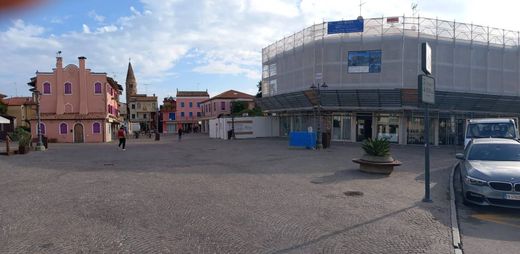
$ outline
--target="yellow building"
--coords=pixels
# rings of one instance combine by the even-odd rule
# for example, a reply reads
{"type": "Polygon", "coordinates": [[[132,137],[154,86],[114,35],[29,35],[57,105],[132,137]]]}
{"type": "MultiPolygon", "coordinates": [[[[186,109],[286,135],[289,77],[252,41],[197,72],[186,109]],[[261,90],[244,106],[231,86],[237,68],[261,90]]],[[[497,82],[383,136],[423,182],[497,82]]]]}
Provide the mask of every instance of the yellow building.
{"type": "Polygon", "coordinates": [[[12,98],[7,98],[3,100],[7,107],[7,115],[14,117],[16,117],[15,127],[21,126],[30,127],[30,120],[36,118],[36,104],[32,97],[10,97],[12,98]]]}

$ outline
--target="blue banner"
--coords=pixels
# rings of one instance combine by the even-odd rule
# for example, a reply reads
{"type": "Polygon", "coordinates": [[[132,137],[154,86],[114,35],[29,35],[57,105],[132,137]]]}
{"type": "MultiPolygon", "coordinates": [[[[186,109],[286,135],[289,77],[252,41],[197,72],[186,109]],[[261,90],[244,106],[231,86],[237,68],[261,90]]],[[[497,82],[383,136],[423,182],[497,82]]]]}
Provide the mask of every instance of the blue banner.
{"type": "Polygon", "coordinates": [[[328,34],[346,33],[363,32],[364,30],[364,20],[362,19],[355,19],[357,20],[338,21],[332,22],[328,22],[328,34]]]}

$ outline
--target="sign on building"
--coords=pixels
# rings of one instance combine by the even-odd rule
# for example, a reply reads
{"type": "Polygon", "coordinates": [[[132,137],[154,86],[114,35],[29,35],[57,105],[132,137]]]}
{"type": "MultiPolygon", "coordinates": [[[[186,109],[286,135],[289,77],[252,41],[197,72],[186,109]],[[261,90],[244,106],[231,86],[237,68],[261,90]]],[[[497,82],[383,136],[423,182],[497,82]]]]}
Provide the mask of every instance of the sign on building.
{"type": "Polygon", "coordinates": [[[355,19],[357,20],[338,21],[332,22],[328,22],[327,25],[327,33],[329,34],[346,33],[363,32],[364,30],[364,20],[362,19],[355,19]]]}

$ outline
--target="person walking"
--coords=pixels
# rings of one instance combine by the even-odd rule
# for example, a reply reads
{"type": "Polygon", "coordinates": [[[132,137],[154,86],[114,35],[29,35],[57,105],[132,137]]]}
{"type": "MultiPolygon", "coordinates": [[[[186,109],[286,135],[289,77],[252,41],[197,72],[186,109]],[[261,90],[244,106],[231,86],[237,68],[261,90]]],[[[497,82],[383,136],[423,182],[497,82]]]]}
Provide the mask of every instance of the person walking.
{"type": "Polygon", "coordinates": [[[125,149],[126,141],[126,132],[124,127],[122,125],[119,130],[117,135],[119,139],[119,143],[118,147],[122,148],[123,150],[127,150],[125,149]]]}
{"type": "Polygon", "coordinates": [[[183,130],[184,129],[180,128],[178,130],[178,139],[180,142],[182,137],[183,131],[183,130]]]}

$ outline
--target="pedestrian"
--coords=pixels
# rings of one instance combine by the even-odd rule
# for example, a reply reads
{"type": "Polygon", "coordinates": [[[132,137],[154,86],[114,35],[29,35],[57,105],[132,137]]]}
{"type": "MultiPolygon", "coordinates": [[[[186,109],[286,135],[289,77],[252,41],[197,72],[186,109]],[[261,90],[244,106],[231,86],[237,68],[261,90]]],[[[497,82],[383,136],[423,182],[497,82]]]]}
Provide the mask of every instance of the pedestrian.
{"type": "Polygon", "coordinates": [[[183,131],[183,130],[184,129],[180,128],[178,130],[178,139],[180,142],[182,137],[183,131]]]}
{"type": "Polygon", "coordinates": [[[119,143],[118,147],[122,148],[123,150],[127,150],[125,149],[126,141],[126,132],[124,126],[121,126],[119,130],[117,135],[119,139],[119,143]]]}

